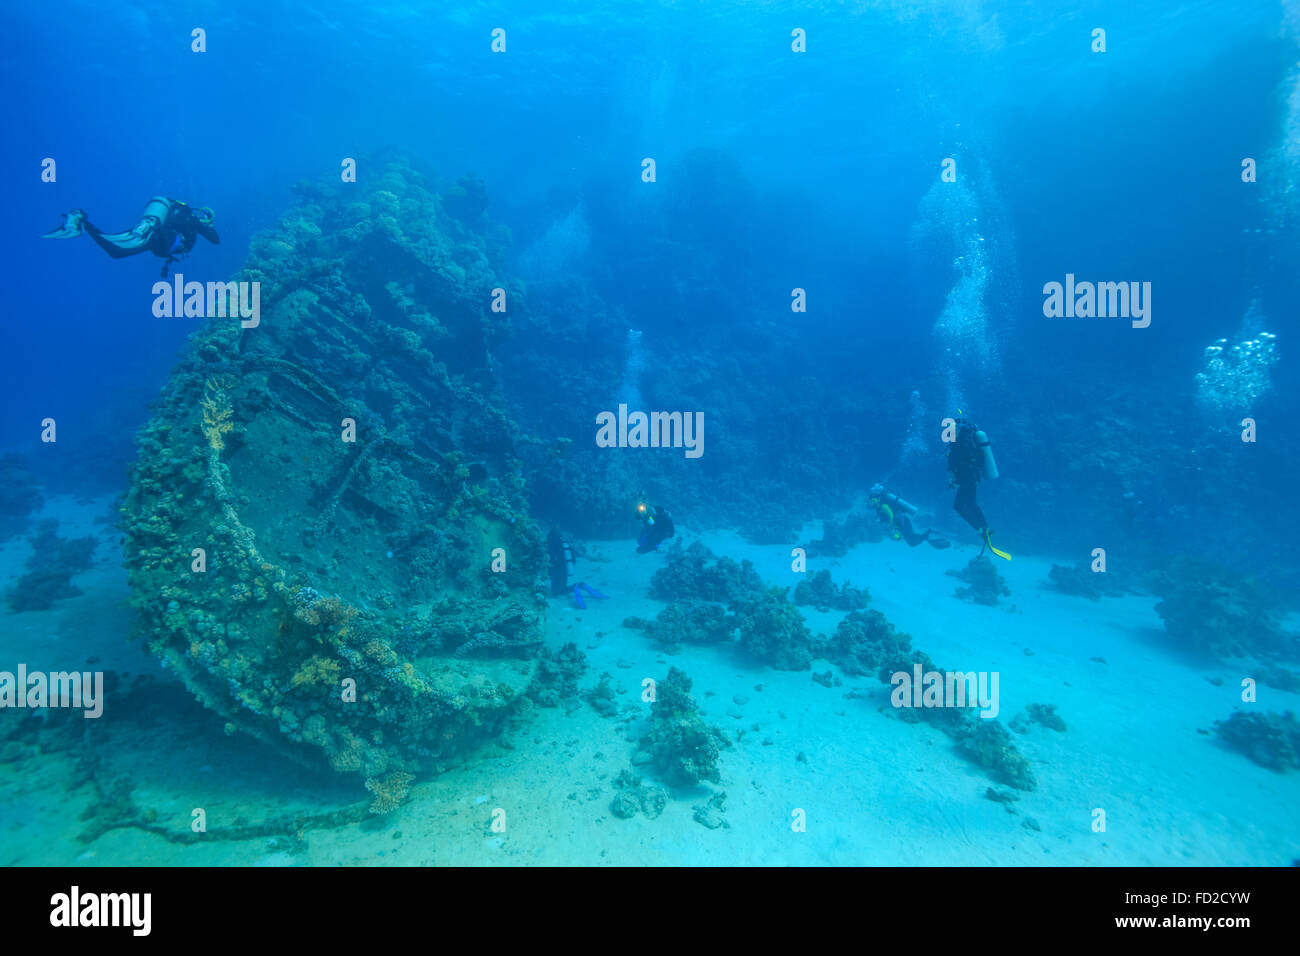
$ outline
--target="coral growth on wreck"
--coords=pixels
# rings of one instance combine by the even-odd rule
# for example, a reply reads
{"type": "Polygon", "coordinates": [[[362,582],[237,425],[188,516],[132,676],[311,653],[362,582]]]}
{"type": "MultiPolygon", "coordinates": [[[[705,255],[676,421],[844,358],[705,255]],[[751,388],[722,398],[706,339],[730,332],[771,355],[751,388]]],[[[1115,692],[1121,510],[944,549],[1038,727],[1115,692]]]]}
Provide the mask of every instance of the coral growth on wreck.
{"type": "Polygon", "coordinates": [[[361,184],[301,183],[298,202],[273,229],[254,238],[246,264],[234,280],[261,283],[261,317],[255,328],[225,317],[206,320],[170,377],[153,418],[137,435],[139,455],[122,511],[127,566],[142,635],[152,650],[220,720],[300,762],[362,774],[396,793],[396,773],[432,772],[503,725],[533,678],[543,630],[544,544],[524,501],[519,435],[490,370],[490,350],[507,337],[509,317],[522,310],[522,288],[501,269],[505,236],[486,219],[481,184],[463,180],[446,201],[423,174],[401,159],[371,162],[361,184]],[[509,305],[505,313],[491,308],[496,289],[509,305]]]}
{"type": "Polygon", "coordinates": [[[234,379],[228,375],[216,375],[205,382],[203,397],[200,401],[202,430],[210,448],[220,453],[225,447],[225,435],[233,430],[233,409],[229,393],[234,384],[234,379]]]}
{"type": "Polygon", "coordinates": [[[374,796],[369,812],[373,814],[385,814],[393,811],[405,801],[409,794],[410,786],[414,779],[411,773],[397,770],[378,778],[366,779],[365,784],[374,796]]]}

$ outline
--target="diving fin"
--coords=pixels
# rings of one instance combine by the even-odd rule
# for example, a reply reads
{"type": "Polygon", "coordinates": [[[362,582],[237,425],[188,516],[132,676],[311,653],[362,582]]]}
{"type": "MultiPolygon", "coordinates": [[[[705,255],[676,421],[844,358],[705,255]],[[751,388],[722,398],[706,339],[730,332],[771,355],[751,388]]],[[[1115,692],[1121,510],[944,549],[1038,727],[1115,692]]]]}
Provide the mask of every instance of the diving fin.
{"type": "Polygon", "coordinates": [[[583,599],[580,585],[575,585],[572,592],[576,605],[580,609],[586,609],[586,605],[583,599]]]}
{"type": "Polygon", "coordinates": [[[42,238],[65,239],[80,236],[85,218],[84,212],[79,209],[74,209],[64,214],[64,223],[58,228],[41,236],[42,238]]]}
{"type": "Polygon", "coordinates": [[[1008,561],[1012,559],[1010,554],[999,549],[992,545],[989,532],[986,528],[984,534],[985,544],[987,545],[988,549],[998,556],[1008,561]]]}

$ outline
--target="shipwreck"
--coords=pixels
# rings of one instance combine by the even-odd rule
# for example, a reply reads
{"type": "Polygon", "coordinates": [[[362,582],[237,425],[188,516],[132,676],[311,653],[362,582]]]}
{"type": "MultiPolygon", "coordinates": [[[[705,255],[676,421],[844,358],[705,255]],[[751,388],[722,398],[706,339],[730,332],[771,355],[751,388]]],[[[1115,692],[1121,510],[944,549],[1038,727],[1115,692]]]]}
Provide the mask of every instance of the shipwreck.
{"type": "Polygon", "coordinates": [[[516,447],[522,439],[490,371],[489,350],[507,334],[506,314],[491,303],[518,301],[520,289],[496,267],[506,238],[487,221],[481,184],[467,178],[438,195],[420,174],[401,161],[378,167],[369,182],[297,187],[299,200],[274,229],[253,239],[248,262],[233,281],[260,284],[261,317],[253,327],[235,318],[210,318],[192,338],[138,440],[139,455],[121,508],[130,583],[143,637],[150,648],[232,732],[251,734],[296,761],[378,779],[432,771],[499,729],[530,683],[541,647],[545,610],[543,538],[525,503],[516,447]]]}

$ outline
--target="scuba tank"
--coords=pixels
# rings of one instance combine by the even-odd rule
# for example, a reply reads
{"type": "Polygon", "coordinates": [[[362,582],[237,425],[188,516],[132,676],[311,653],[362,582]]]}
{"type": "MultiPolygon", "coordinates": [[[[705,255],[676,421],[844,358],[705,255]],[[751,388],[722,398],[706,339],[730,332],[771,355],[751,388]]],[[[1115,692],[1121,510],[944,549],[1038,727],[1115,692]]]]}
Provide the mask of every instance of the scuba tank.
{"type": "Polygon", "coordinates": [[[979,457],[982,480],[993,480],[1000,476],[991,448],[991,443],[986,433],[978,429],[974,432],[975,444],[979,452],[979,457]]]}
{"type": "Polygon", "coordinates": [[[871,488],[869,493],[871,497],[877,499],[895,512],[901,511],[911,515],[916,515],[920,509],[896,495],[885,490],[882,484],[878,483],[871,488]]]}
{"type": "Polygon", "coordinates": [[[911,515],[917,514],[919,509],[915,506],[894,494],[886,492],[881,498],[890,508],[896,512],[901,511],[911,515]]]}
{"type": "Polygon", "coordinates": [[[141,217],[143,219],[150,217],[155,218],[160,226],[165,223],[173,208],[173,201],[166,197],[156,196],[151,198],[147,204],[141,217]]]}
{"type": "Polygon", "coordinates": [[[948,451],[949,469],[953,474],[956,481],[970,480],[963,476],[968,467],[975,469],[975,475],[969,476],[984,480],[992,480],[998,477],[999,473],[991,448],[991,442],[985,432],[972,422],[963,417],[956,419],[959,426],[956,441],[950,445],[948,451]],[[955,459],[954,452],[960,452],[955,459]]]}
{"type": "Polygon", "coordinates": [[[568,575],[573,563],[572,553],[569,544],[564,539],[556,528],[552,528],[547,535],[547,543],[551,584],[551,595],[556,596],[568,593],[568,575]]]}

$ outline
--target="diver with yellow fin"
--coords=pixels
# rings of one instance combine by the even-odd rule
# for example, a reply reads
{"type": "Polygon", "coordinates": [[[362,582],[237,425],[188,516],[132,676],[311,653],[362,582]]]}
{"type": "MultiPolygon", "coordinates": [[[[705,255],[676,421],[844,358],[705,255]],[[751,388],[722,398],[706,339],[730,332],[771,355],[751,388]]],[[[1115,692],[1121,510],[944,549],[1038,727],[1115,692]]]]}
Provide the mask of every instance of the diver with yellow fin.
{"type": "MultiPolygon", "coordinates": [[[[1011,560],[1011,555],[991,545],[991,533],[984,515],[976,500],[976,488],[979,481],[996,479],[999,473],[991,449],[991,444],[986,433],[964,417],[958,417],[955,421],[957,431],[953,441],[949,442],[947,457],[947,467],[950,475],[949,486],[957,489],[953,507],[958,514],[980,533],[982,540],[981,555],[985,547],[1004,560],[1011,560]]],[[[964,415],[959,408],[958,416],[964,415]]]]}

